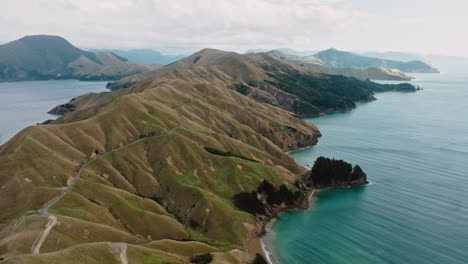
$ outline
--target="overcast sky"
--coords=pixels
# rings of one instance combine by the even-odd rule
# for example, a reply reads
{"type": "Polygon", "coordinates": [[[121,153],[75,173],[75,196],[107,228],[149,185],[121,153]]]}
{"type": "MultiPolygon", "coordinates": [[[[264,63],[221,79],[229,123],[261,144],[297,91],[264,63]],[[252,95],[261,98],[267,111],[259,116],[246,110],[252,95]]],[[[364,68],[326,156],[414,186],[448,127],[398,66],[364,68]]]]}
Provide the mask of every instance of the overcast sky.
{"type": "Polygon", "coordinates": [[[0,42],[4,43],[26,35],[39,34],[61,35],[80,48],[117,48],[121,49],[144,48],[151,48],[170,53],[187,53],[206,47],[242,52],[249,49],[267,49],[287,47],[299,50],[319,50],[333,47],[344,50],[365,51],[407,51],[468,56],[468,0],[296,0],[236,0],[230,1],[214,0],[12,0],[0,0],[0,42]]]}

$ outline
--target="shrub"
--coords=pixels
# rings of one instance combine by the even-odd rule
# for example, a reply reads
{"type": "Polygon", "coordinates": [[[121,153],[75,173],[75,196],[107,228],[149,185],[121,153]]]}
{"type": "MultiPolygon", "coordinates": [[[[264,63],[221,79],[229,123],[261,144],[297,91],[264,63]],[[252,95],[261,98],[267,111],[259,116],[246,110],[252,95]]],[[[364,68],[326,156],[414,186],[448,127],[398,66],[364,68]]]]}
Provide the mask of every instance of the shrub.
{"type": "Polygon", "coordinates": [[[264,258],[263,256],[257,253],[255,258],[253,262],[251,263],[254,264],[268,264],[268,263],[264,258]]]}
{"type": "Polygon", "coordinates": [[[195,255],[190,258],[190,262],[192,263],[199,264],[206,264],[211,263],[211,262],[213,259],[212,255],[210,253],[206,253],[206,254],[195,255]]]}
{"type": "Polygon", "coordinates": [[[235,153],[222,151],[211,147],[205,147],[204,149],[208,152],[212,154],[221,156],[230,157],[234,157],[242,159],[249,161],[255,162],[259,162],[255,160],[254,160],[239,154],[235,153]]]}
{"type": "Polygon", "coordinates": [[[254,215],[260,214],[264,214],[265,213],[265,209],[264,204],[257,198],[257,194],[254,190],[254,192],[242,192],[234,196],[234,205],[240,209],[254,215]]]}

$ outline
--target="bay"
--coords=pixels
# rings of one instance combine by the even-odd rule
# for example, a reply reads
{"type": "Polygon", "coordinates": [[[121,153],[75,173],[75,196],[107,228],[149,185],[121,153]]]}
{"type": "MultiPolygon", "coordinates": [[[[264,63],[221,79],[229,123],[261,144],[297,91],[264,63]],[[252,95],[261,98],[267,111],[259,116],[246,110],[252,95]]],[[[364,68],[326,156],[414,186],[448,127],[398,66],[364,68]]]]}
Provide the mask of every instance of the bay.
{"type": "Polygon", "coordinates": [[[40,123],[49,119],[54,119],[58,116],[46,113],[57,105],[66,103],[73,98],[91,92],[101,92],[110,91],[105,88],[108,82],[83,82],[75,80],[59,80],[57,81],[39,81],[17,82],[8,82],[0,83],[0,144],[4,143],[12,137],[23,128],[40,123]]]}
{"type": "Polygon", "coordinates": [[[283,263],[468,263],[468,75],[432,74],[419,74],[413,84],[423,87],[424,91],[413,93],[390,92],[377,94],[378,101],[360,104],[355,111],[333,114],[308,120],[316,124],[323,134],[318,145],[291,153],[299,164],[309,167],[319,155],[342,159],[355,164],[359,164],[368,175],[371,184],[361,188],[319,191],[314,197],[310,209],[282,214],[275,222],[265,240],[276,260],[283,263]]]}

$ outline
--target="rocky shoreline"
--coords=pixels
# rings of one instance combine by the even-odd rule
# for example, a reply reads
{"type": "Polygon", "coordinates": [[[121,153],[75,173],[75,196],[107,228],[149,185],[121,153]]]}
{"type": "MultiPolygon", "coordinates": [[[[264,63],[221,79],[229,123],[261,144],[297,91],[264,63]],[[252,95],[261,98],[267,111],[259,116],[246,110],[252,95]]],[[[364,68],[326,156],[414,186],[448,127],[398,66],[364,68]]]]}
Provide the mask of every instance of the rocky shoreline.
{"type": "MultiPolygon", "coordinates": [[[[271,228],[275,220],[279,218],[281,213],[283,213],[295,210],[306,210],[310,208],[311,199],[316,191],[324,190],[332,188],[335,189],[350,188],[368,185],[367,177],[365,173],[358,179],[334,183],[329,186],[315,186],[310,176],[311,172],[310,170],[308,173],[302,176],[302,178],[297,180],[296,185],[299,185],[304,192],[304,194],[298,202],[290,206],[280,206],[275,209],[272,214],[264,216],[261,220],[261,224],[260,231],[253,238],[248,241],[247,246],[248,252],[252,255],[260,254],[270,264],[274,264],[278,263],[271,254],[271,251],[266,248],[266,244],[262,241],[266,234],[271,231],[271,228]]],[[[342,161],[337,161],[340,162],[346,162],[342,161]]]]}

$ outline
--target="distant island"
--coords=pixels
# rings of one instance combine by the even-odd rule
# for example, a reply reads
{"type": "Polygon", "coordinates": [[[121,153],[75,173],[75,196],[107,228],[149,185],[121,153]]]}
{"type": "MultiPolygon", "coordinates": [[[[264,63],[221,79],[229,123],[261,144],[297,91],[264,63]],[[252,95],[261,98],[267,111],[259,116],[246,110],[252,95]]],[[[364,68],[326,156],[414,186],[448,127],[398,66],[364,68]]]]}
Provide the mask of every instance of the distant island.
{"type": "Polygon", "coordinates": [[[307,68],[316,72],[333,75],[341,75],[349,77],[352,77],[363,80],[390,80],[411,81],[413,78],[409,76],[397,69],[393,69],[385,67],[375,67],[377,66],[363,68],[349,67],[334,67],[327,64],[319,58],[314,55],[304,56],[298,56],[286,53],[279,50],[273,50],[265,53],[276,58],[296,65],[302,67],[307,68]]]}
{"type": "Polygon", "coordinates": [[[419,60],[415,60],[406,62],[382,59],[365,56],[349,52],[342,51],[332,48],[318,53],[312,56],[321,60],[325,66],[333,68],[356,68],[360,69],[371,68],[377,68],[396,69],[405,73],[441,73],[437,69],[419,60]]]}
{"type": "Polygon", "coordinates": [[[75,47],[62,37],[45,35],[35,35],[33,36],[27,36],[15,41],[0,45],[0,81],[52,80],[57,79],[102,80],[116,80],[123,77],[143,72],[149,70],[148,67],[132,62],[127,59],[110,52],[91,52],[82,50],[75,47]]]}

